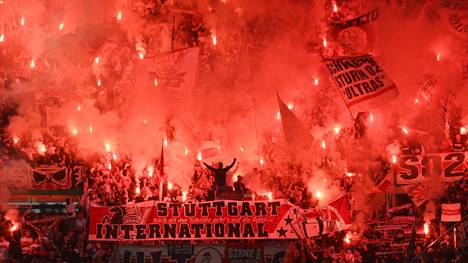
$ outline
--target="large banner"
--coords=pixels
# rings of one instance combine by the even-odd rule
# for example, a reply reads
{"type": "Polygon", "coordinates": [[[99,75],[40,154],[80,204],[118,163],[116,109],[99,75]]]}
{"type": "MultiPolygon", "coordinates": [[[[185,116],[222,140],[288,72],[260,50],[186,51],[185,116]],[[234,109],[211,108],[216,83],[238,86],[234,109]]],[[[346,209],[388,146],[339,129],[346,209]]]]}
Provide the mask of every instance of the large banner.
{"type": "Polygon", "coordinates": [[[325,58],[324,61],[330,74],[334,81],[339,92],[348,108],[354,113],[367,111],[371,110],[375,107],[382,105],[393,99],[397,98],[399,94],[396,86],[374,59],[371,55],[364,55],[362,56],[325,58]]]}
{"type": "Polygon", "coordinates": [[[159,89],[161,89],[173,96],[177,98],[189,94],[193,89],[195,84],[198,65],[199,53],[199,48],[197,47],[180,50],[173,52],[146,58],[141,62],[144,69],[147,74],[148,80],[152,85],[159,89]]]}
{"type": "Polygon", "coordinates": [[[29,173],[31,180],[32,188],[38,190],[66,190],[71,188],[73,184],[73,178],[77,179],[81,177],[82,170],[82,166],[77,166],[71,167],[52,165],[44,165],[36,167],[29,167],[29,173]]]}
{"type": "Polygon", "coordinates": [[[408,155],[400,156],[395,171],[395,180],[396,184],[411,184],[423,182],[428,179],[439,179],[442,181],[455,181],[459,180],[468,173],[468,165],[467,152],[452,152],[448,153],[431,154],[421,155],[408,155]]]}
{"type": "Polygon", "coordinates": [[[335,201],[336,205],[321,207],[316,215],[310,216],[310,211],[305,211],[284,200],[260,201],[236,201],[224,200],[196,203],[145,202],[123,206],[105,207],[90,207],[89,239],[99,241],[139,241],[162,240],[210,240],[269,239],[296,239],[304,235],[319,235],[319,228],[323,234],[349,228],[351,215],[349,208],[349,204],[345,205],[342,200],[348,201],[345,197],[335,201]]]}
{"type": "Polygon", "coordinates": [[[116,259],[111,262],[132,263],[161,263],[166,262],[189,263],[204,263],[208,262],[241,263],[257,262],[268,263],[279,263],[283,262],[288,248],[289,242],[280,242],[276,241],[273,243],[264,242],[248,243],[240,243],[216,244],[211,245],[201,244],[194,245],[192,244],[170,244],[158,246],[151,245],[141,246],[134,245],[122,246],[114,251],[116,259]]]}

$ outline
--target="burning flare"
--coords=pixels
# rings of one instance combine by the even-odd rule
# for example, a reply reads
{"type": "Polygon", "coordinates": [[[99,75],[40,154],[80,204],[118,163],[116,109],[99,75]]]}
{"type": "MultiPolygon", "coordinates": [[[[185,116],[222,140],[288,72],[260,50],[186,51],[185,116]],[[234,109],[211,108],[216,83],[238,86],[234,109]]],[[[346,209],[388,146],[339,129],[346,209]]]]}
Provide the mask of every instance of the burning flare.
{"type": "Polygon", "coordinates": [[[117,20],[120,20],[118,21],[122,20],[122,11],[120,11],[117,13],[117,17],[116,15],[117,20]]]}
{"type": "Polygon", "coordinates": [[[63,30],[64,26],[64,23],[60,23],[59,27],[58,28],[59,30],[63,30]]]}

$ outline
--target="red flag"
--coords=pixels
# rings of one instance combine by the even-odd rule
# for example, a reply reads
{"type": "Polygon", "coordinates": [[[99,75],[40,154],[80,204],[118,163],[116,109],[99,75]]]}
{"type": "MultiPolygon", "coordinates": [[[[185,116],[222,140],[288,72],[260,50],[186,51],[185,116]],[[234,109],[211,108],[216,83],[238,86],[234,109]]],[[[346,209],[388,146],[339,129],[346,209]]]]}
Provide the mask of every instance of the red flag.
{"type": "Polygon", "coordinates": [[[295,115],[284,103],[280,98],[277,92],[277,96],[280,112],[284,135],[287,142],[292,149],[296,150],[301,149],[305,149],[309,148],[312,142],[312,137],[303,124],[295,115]]]}

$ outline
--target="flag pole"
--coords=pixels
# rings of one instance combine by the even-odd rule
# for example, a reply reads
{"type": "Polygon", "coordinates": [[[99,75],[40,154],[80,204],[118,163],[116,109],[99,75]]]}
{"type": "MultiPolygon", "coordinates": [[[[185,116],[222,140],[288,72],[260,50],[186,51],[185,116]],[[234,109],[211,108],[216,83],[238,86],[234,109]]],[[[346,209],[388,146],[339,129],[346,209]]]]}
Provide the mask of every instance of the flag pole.
{"type": "Polygon", "coordinates": [[[163,193],[165,180],[164,179],[164,150],[164,139],[162,139],[161,150],[161,154],[159,164],[159,177],[160,181],[159,192],[159,200],[162,201],[163,201],[163,193]]]}

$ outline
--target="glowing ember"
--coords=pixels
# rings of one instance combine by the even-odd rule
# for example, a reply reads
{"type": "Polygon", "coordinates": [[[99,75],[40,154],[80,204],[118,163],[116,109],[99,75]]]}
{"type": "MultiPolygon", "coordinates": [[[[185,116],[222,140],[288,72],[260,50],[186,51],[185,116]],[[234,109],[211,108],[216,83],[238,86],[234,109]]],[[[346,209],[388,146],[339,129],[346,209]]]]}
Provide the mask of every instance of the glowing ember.
{"type": "Polygon", "coordinates": [[[170,182],[167,183],[167,188],[168,190],[172,190],[173,186],[174,185],[170,182]]]}
{"type": "Polygon", "coordinates": [[[292,103],[288,103],[287,107],[288,107],[289,110],[292,110],[294,108],[294,104],[292,103]]]}
{"type": "Polygon", "coordinates": [[[465,127],[461,127],[460,129],[460,133],[461,135],[465,135],[467,132],[465,127]]]}
{"type": "Polygon", "coordinates": [[[182,194],[182,200],[184,203],[187,199],[187,193],[188,195],[187,191],[183,191],[182,194]]]}
{"type": "Polygon", "coordinates": [[[90,134],[93,133],[93,126],[89,126],[88,130],[90,134]]]}
{"type": "Polygon", "coordinates": [[[30,63],[30,67],[33,68],[35,68],[35,62],[33,58],[30,63]]]}
{"type": "Polygon", "coordinates": [[[64,23],[60,23],[59,27],[58,28],[59,30],[63,30],[64,26],[64,23]]]}
{"type": "Polygon", "coordinates": [[[428,222],[424,223],[423,227],[424,229],[424,234],[427,235],[428,235],[430,231],[429,232],[430,228],[429,230],[430,223],[426,223],[428,222]]]}
{"type": "Polygon", "coordinates": [[[212,35],[211,37],[212,39],[212,43],[215,47],[217,44],[217,39],[216,35],[212,35]]]}
{"type": "Polygon", "coordinates": [[[320,191],[316,191],[315,193],[315,197],[318,199],[321,199],[322,197],[322,193],[320,191]]]}
{"type": "Polygon", "coordinates": [[[98,64],[99,64],[100,59],[99,56],[96,56],[95,59],[95,63],[98,64]]]}
{"type": "Polygon", "coordinates": [[[154,86],[157,87],[158,86],[158,82],[157,78],[154,78],[154,82],[153,80],[154,84],[154,86]]]}
{"type": "Polygon", "coordinates": [[[146,167],[148,168],[146,169],[149,176],[152,177],[154,172],[154,167],[152,166],[148,166],[150,167],[146,167]]]}
{"type": "Polygon", "coordinates": [[[402,132],[407,135],[408,133],[409,135],[409,129],[406,127],[401,127],[402,132]]]}
{"type": "Polygon", "coordinates": [[[199,152],[197,154],[197,159],[198,161],[202,161],[202,154],[203,153],[199,152]]]}
{"type": "Polygon", "coordinates": [[[109,143],[105,143],[105,148],[106,152],[110,152],[111,150],[111,144],[109,143]]]}
{"type": "Polygon", "coordinates": [[[144,53],[140,52],[139,51],[138,56],[141,60],[143,60],[145,56],[144,57],[144,53]]]}
{"type": "Polygon", "coordinates": [[[314,85],[317,86],[318,86],[319,82],[319,79],[318,78],[314,78],[314,85]]]}
{"type": "Polygon", "coordinates": [[[15,136],[13,138],[13,143],[16,144],[19,142],[19,138],[15,136]]]}
{"type": "Polygon", "coordinates": [[[328,44],[327,45],[327,41],[325,37],[323,40],[323,47],[326,48],[328,44]]]}
{"type": "Polygon", "coordinates": [[[119,11],[117,14],[116,18],[118,19],[116,20],[122,20],[122,11],[119,11]]]}
{"type": "Polygon", "coordinates": [[[23,17],[21,17],[20,21],[20,25],[23,26],[25,25],[25,18],[23,17]]]}
{"type": "Polygon", "coordinates": [[[3,42],[5,37],[5,35],[4,34],[0,34],[0,42],[3,42]]]}
{"type": "Polygon", "coordinates": [[[391,160],[392,163],[395,164],[397,163],[397,157],[394,153],[394,155],[392,155],[391,160]]]}
{"type": "Polygon", "coordinates": [[[99,88],[102,84],[102,83],[101,79],[98,79],[97,81],[97,85],[99,88]]]}
{"type": "Polygon", "coordinates": [[[326,143],[324,139],[323,141],[322,139],[321,144],[322,149],[326,149],[326,143]]]}

